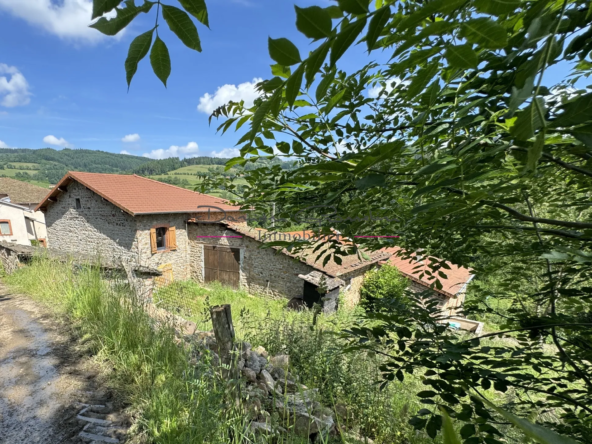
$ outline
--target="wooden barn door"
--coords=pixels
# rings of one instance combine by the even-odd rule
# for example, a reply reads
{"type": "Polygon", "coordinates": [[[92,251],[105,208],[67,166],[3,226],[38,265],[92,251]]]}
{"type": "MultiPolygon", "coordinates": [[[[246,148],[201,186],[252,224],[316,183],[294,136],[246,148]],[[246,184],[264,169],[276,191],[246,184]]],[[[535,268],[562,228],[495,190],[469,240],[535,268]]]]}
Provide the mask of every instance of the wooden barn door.
{"type": "Polygon", "coordinates": [[[204,246],[204,278],[205,282],[218,281],[225,285],[230,286],[235,288],[239,288],[240,276],[240,249],[220,246],[204,246]]]}

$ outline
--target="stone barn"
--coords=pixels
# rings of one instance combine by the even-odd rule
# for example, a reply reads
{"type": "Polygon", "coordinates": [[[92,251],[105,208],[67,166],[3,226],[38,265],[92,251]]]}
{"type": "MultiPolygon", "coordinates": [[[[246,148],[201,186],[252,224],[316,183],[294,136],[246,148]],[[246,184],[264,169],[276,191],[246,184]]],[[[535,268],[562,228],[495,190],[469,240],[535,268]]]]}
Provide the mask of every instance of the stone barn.
{"type": "MultiPolygon", "coordinates": [[[[52,248],[66,252],[98,256],[110,261],[122,261],[135,265],[163,270],[165,282],[193,279],[203,283],[218,281],[230,286],[265,295],[290,298],[304,298],[306,288],[307,302],[323,302],[323,297],[335,306],[335,288],[344,293],[347,305],[354,305],[359,298],[359,288],[367,270],[389,257],[389,253],[382,251],[369,254],[369,260],[361,260],[356,256],[344,257],[341,264],[330,261],[324,265],[314,260],[316,255],[306,251],[296,256],[281,248],[262,248],[271,238],[268,232],[248,227],[244,211],[220,198],[196,192],[135,175],[126,175],[68,172],[36,208],[45,214],[48,241],[52,248]],[[310,285],[313,280],[340,284],[320,295],[316,301],[310,285]]],[[[322,291],[326,287],[317,285],[322,291]]]]}

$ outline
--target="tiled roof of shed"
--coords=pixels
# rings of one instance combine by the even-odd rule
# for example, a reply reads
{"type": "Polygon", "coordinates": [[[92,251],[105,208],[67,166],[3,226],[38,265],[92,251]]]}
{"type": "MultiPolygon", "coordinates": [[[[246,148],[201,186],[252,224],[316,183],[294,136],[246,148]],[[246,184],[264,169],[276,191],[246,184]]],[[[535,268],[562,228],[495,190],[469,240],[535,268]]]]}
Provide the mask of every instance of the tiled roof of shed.
{"type": "Polygon", "coordinates": [[[79,172],[68,172],[56,186],[41,202],[37,208],[45,207],[51,204],[50,198],[60,193],[59,188],[65,187],[73,180],[83,185],[121,209],[132,215],[152,214],[185,213],[239,211],[241,207],[229,205],[226,200],[216,197],[192,191],[179,187],[136,175],[126,175],[79,172]]]}
{"type": "Polygon", "coordinates": [[[7,194],[12,203],[21,204],[36,204],[42,201],[48,192],[48,188],[44,188],[25,182],[10,178],[0,178],[0,195],[7,194]]]}
{"type": "MultiPolygon", "coordinates": [[[[365,254],[370,258],[360,260],[356,254],[341,257],[342,263],[338,264],[332,259],[323,265],[324,256],[317,261],[316,258],[319,255],[320,251],[313,252],[314,246],[296,253],[292,253],[279,247],[272,247],[275,249],[289,256],[293,257],[310,266],[332,277],[337,277],[389,258],[391,254],[383,251],[371,252],[366,251],[365,254]]],[[[250,227],[245,224],[241,224],[223,223],[230,229],[245,236],[261,242],[271,241],[274,239],[264,239],[266,234],[271,233],[267,230],[250,227]]],[[[199,223],[199,220],[189,220],[189,222],[194,222],[199,223]]]]}
{"type": "MultiPolygon", "coordinates": [[[[428,260],[424,259],[421,264],[413,258],[408,259],[404,258],[405,251],[399,247],[392,247],[383,249],[391,255],[389,262],[393,265],[398,268],[401,273],[422,285],[429,287],[434,283],[435,278],[425,274],[420,278],[421,274],[426,271],[432,271],[428,265],[428,260]]],[[[472,278],[473,275],[469,269],[446,262],[450,269],[446,269],[442,268],[441,271],[447,276],[446,278],[438,277],[443,287],[441,290],[434,287],[435,291],[442,293],[448,296],[453,296],[459,293],[472,278]]]]}

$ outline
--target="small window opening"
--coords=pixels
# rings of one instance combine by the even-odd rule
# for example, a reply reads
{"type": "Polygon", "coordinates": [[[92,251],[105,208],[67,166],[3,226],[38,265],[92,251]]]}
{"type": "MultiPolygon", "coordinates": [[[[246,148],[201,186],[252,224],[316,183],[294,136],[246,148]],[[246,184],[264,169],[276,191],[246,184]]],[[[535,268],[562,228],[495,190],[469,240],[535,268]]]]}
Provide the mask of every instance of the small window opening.
{"type": "Polygon", "coordinates": [[[9,221],[0,221],[0,235],[12,235],[12,233],[10,223],[9,221]]]}
{"type": "Polygon", "coordinates": [[[81,209],[81,202],[79,198],[76,198],[75,201],[76,209],[81,209]]]}
{"type": "Polygon", "coordinates": [[[161,251],[167,249],[166,240],[167,228],[165,227],[159,227],[157,228],[156,229],[156,242],[157,250],[161,251]]]}

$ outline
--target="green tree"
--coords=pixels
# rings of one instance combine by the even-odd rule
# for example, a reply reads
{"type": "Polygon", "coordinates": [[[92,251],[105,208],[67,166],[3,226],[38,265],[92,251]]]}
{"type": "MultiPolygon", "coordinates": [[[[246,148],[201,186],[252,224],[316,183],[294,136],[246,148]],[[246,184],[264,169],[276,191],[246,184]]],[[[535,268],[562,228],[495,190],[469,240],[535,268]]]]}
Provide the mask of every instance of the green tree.
{"type": "MultiPolygon", "coordinates": [[[[581,85],[592,71],[592,6],[585,0],[412,0],[401,2],[386,0],[339,0],[331,7],[296,8],[296,27],[316,44],[306,57],[287,38],[268,39],[273,77],[259,85],[261,95],[252,108],[233,102],[215,111],[213,117],[224,119],[219,131],[250,125],[239,141],[241,156],[228,162],[227,166],[259,164],[255,169],[244,168],[245,186],[237,200],[257,211],[266,211],[275,202],[277,219],[289,221],[294,214],[317,215],[321,206],[333,217],[320,220],[313,228],[320,233],[333,229],[355,241],[350,249],[378,249],[392,244],[381,238],[358,240],[360,235],[399,235],[401,247],[473,268],[478,276],[500,277],[487,291],[489,297],[505,299],[503,331],[466,339],[449,330],[436,302],[411,294],[404,310],[367,312],[365,322],[349,331],[353,349],[372,349],[391,358],[383,368],[385,384],[420,371],[427,389],[417,394],[426,406],[411,423],[434,438],[450,417],[465,423],[459,432],[466,443],[499,443],[511,423],[537,442],[588,442],[592,432],[592,319],[590,183],[592,175],[592,92],[581,85]],[[339,60],[355,42],[366,45],[370,58],[348,74],[337,67],[339,60]],[[276,157],[274,148],[297,161],[296,169],[284,170],[278,165],[258,162],[276,157]],[[562,81],[551,85],[546,74],[552,65],[565,72],[562,81]],[[379,52],[388,54],[386,63],[373,62],[379,52]],[[523,419],[536,420],[544,429],[523,419]]],[[[439,288],[448,268],[445,261],[433,261],[425,275],[439,288]]],[[[491,310],[484,295],[477,298],[471,310],[491,310]]],[[[205,180],[203,190],[213,183],[205,180]]]]}

